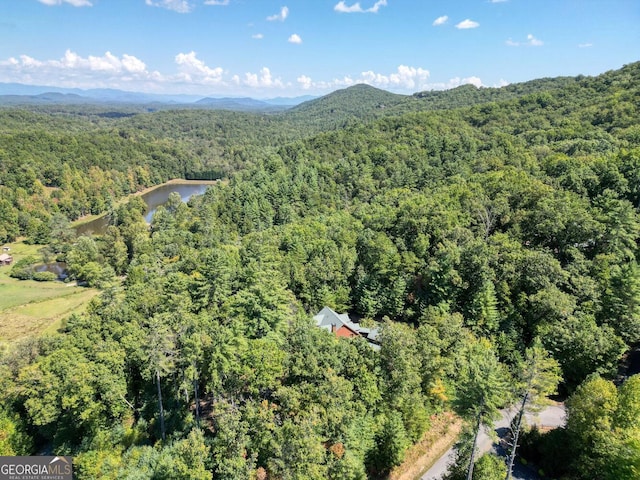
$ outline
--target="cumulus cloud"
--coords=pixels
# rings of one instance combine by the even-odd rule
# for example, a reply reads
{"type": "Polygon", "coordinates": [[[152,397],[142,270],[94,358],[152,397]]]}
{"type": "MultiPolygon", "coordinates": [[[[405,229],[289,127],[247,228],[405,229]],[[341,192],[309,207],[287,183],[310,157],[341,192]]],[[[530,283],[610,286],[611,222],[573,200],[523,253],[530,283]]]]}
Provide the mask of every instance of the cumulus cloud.
{"type": "Polygon", "coordinates": [[[231,0],[207,0],[203,3],[206,5],[222,6],[226,6],[229,5],[230,1],[231,0]]]}
{"type": "Polygon", "coordinates": [[[288,6],[283,6],[285,7],[282,7],[279,13],[267,17],[266,20],[269,21],[283,21],[288,17],[289,11],[288,6]]]}
{"type": "Polygon", "coordinates": [[[301,75],[296,79],[300,87],[306,90],[315,89],[323,90],[347,87],[359,83],[363,83],[380,88],[395,90],[417,90],[422,89],[427,85],[430,74],[428,70],[410,66],[400,65],[395,72],[385,74],[372,71],[367,71],[363,72],[356,78],[348,76],[330,81],[314,81],[306,75],[301,75]]]}
{"type": "Polygon", "coordinates": [[[465,77],[467,78],[454,77],[445,82],[439,82],[428,84],[424,90],[446,90],[458,87],[462,85],[471,84],[478,88],[484,86],[480,78],[476,76],[465,77]]]}
{"type": "Polygon", "coordinates": [[[22,71],[36,69],[40,69],[44,72],[65,71],[92,72],[123,73],[142,74],[148,71],[144,62],[132,55],[125,54],[120,58],[108,51],[102,56],[89,56],[85,58],[70,50],[66,50],[64,56],[58,60],[51,60],[41,61],[33,58],[27,55],[20,55],[18,59],[11,57],[6,61],[0,62],[0,66],[10,66],[22,71]]]}
{"type": "Polygon", "coordinates": [[[43,4],[51,6],[60,5],[67,3],[75,7],[92,6],[92,3],[88,0],[38,0],[43,4]]]}
{"type": "Polygon", "coordinates": [[[297,79],[298,84],[302,87],[301,88],[305,90],[309,90],[313,86],[313,82],[311,78],[305,75],[300,75],[297,79]]]}
{"type": "Polygon", "coordinates": [[[189,13],[193,8],[193,7],[188,0],[145,0],[146,5],[150,6],[159,7],[174,11],[178,13],[189,13]]]}
{"type": "MultiPolygon", "coordinates": [[[[263,67],[259,73],[246,73],[244,81],[242,83],[247,86],[254,88],[280,88],[284,87],[283,82],[278,78],[273,78],[269,68],[263,67]]],[[[239,77],[235,76],[236,80],[239,80],[239,77]]]]}
{"type": "Polygon", "coordinates": [[[301,37],[297,34],[293,33],[288,39],[289,44],[290,43],[297,44],[301,44],[302,42],[302,41],[301,37]]]}
{"type": "Polygon", "coordinates": [[[299,74],[292,83],[282,79],[265,66],[258,71],[241,74],[227,71],[221,67],[210,66],[193,51],[177,53],[174,58],[174,70],[160,72],[150,69],[142,59],[130,54],[114,54],[108,51],[101,55],[82,56],[68,49],[61,58],[52,60],[37,59],[27,55],[14,56],[0,62],[0,82],[15,82],[36,85],[53,85],[61,87],[90,88],[117,88],[126,90],[162,93],[186,93],[210,95],[212,92],[256,96],[277,90],[291,92],[295,89],[306,92],[325,91],[348,87],[362,82],[379,88],[402,92],[452,88],[467,83],[481,87],[482,83],[479,77],[454,78],[446,82],[430,83],[430,72],[424,68],[400,64],[395,70],[388,72],[364,71],[359,74],[315,81],[309,75],[299,74]]]}
{"type": "Polygon", "coordinates": [[[456,28],[461,29],[471,29],[479,27],[480,24],[478,22],[470,20],[471,19],[465,19],[456,25],[456,28]]]}
{"type": "Polygon", "coordinates": [[[448,16],[446,15],[442,16],[441,16],[435,19],[432,24],[434,26],[439,26],[445,24],[448,20],[448,16]]]}
{"type": "Polygon", "coordinates": [[[135,56],[127,54],[120,56],[115,55],[108,51],[104,55],[98,56],[90,55],[84,58],[71,50],[67,50],[62,58],[51,60],[38,60],[26,54],[0,61],[0,81],[7,81],[31,84],[51,85],[52,81],[59,86],[84,88],[97,87],[106,87],[121,88],[132,82],[143,82],[163,78],[158,72],[150,72],[144,62],[135,56]]]}
{"type": "Polygon", "coordinates": [[[256,33],[258,34],[253,34],[252,37],[253,39],[257,39],[259,40],[264,38],[264,35],[261,33],[256,33]]]}
{"type": "Polygon", "coordinates": [[[192,51],[188,53],[179,53],[175,58],[175,62],[178,66],[180,71],[179,79],[189,83],[197,83],[209,85],[223,84],[222,76],[224,71],[221,67],[213,68],[208,67],[202,60],[198,59],[195,52],[192,51]]]}
{"type": "Polygon", "coordinates": [[[371,71],[361,73],[365,83],[382,87],[412,89],[424,84],[430,76],[429,70],[402,65],[397,68],[397,72],[386,75],[376,74],[371,71]]]}
{"type": "Polygon", "coordinates": [[[349,6],[348,6],[344,0],[342,0],[334,6],[334,11],[341,13],[378,13],[380,7],[387,6],[387,0],[379,0],[374,3],[374,5],[369,8],[363,9],[359,2],[357,2],[349,6]]]}
{"type": "Polygon", "coordinates": [[[146,66],[144,62],[134,56],[124,54],[121,61],[123,66],[128,72],[140,74],[146,72],[146,66]]]}

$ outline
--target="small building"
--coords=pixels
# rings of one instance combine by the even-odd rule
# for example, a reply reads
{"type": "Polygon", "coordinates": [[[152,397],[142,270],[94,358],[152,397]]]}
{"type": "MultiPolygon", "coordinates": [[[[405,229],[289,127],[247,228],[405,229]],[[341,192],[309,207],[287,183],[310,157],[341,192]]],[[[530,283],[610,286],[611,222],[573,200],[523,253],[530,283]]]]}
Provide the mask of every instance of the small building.
{"type": "Polygon", "coordinates": [[[364,328],[350,320],[348,314],[339,314],[330,308],[325,306],[319,313],[314,316],[317,326],[333,333],[339,337],[352,338],[358,336],[365,338],[370,345],[377,351],[380,347],[378,341],[378,329],[364,328]]]}
{"type": "Polygon", "coordinates": [[[13,258],[11,255],[4,253],[2,254],[0,254],[0,266],[6,266],[11,265],[12,261],[13,263],[13,258]]]}

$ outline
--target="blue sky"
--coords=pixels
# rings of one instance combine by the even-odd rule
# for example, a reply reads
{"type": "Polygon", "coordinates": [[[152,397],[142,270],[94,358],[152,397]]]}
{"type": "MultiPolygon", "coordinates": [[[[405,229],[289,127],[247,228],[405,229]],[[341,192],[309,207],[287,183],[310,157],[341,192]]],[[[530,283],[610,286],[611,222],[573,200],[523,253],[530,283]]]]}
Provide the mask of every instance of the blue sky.
{"type": "Polygon", "coordinates": [[[467,83],[486,86],[497,86],[541,77],[579,74],[594,75],[640,59],[640,0],[276,0],[0,0],[0,81],[64,87],[109,88],[156,93],[183,93],[218,96],[251,96],[256,98],[323,94],[361,82],[398,93],[448,88],[467,83]]]}

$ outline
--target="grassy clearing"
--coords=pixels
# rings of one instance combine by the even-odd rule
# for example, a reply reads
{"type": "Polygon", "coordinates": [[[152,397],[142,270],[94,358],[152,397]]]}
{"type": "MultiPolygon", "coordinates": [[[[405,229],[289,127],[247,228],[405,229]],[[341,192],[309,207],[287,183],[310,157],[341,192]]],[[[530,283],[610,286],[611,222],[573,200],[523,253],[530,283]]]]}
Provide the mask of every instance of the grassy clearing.
{"type": "Polygon", "coordinates": [[[63,325],[63,321],[71,314],[83,312],[88,303],[99,291],[76,287],[72,287],[72,292],[68,295],[19,306],[0,312],[0,342],[10,342],[18,339],[43,333],[53,333],[63,325]]]}
{"type": "MultiPolygon", "coordinates": [[[[0,267],[0,342],[10,342],[20,338],[39,334],[45,332],[54,332],[70,314],[82,311],[88,303],[99,291],[93,289],[83,288],[60,282],[48,282],[22,281],[9,277],[10,267],[0,267]]],[[[28,256],[40,257],[39,250],[42,246],[34,245],[28,245],[21,242],[5,245],[11,248],[10,253],[14,258],[14,262],[28,256]]]]}
{"type": "Polygon", "coordinates": [[[70,295],[77,288],[61,282],[39,282],[27,280],[23,281],[12,279],[0,280],[0,312],[22,305],[40,302],[53,298],[70,295]]]}

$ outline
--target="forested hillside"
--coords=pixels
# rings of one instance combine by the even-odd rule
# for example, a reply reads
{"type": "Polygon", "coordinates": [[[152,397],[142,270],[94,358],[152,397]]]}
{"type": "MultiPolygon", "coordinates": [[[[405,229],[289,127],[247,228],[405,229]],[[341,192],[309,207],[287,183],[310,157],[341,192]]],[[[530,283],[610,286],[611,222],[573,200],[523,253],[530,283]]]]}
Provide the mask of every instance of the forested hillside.
{"type": "MultiPolygon", "coordinates": [[[[72,316],[60,333],[4,347],[0,368],[0,454],[26,454],[45,451],[73,455],[78,478],[364,479],[385,477],[429,428],[435,414],[454,409],[472,427],[491,420],[498,408],[558,391],[570,397],[568,427],[550,435],[530,434],[526,449],[554,478],[609,479],[635,478],[640,470],[640,400],[637,377],[614,385],[622,355],[640,341],[640,114],[640,62],[597,77],[549,80],[487,92],[464,87],[448,94],[417,95],[400,101],[368,99],[380,114],[354,116],[344,91],[316,109],[307,105],[288,116],[194,111],[146,113],[122,118],[0,110],[0,241],[26,234],[32,242],[45,243],[80,276],[99,268],[112,271],[97,282],[104,290],[85,314],[72,316]],[[215,171],[230,178],[184,205],[175,195],[146,228],[139,198],[114,208],[113,223],[103,237],[75,237],[58,222],[105,209],[118,196],[167,179],[215,171]],[[316,327],[312,318],[325,305],[380,330],[378,351],[361,338],[343,339],[316,327]],[[350,118],[338,126],[331,116],[340,107],[350,118]]],[[[473,478],[504,478],[504,463],[485,461],[473,478]]],[[[358,87],[357,95],[377,93],[358,87]]]]}

